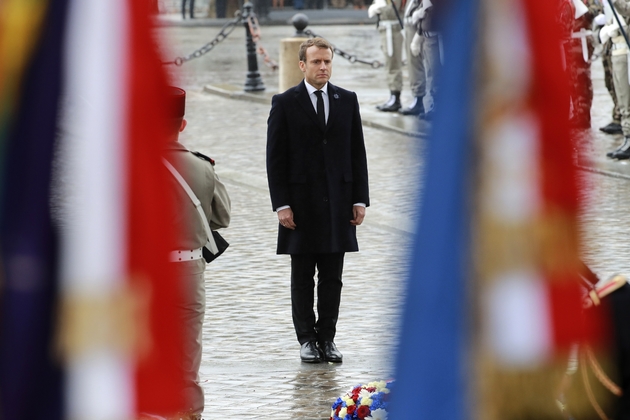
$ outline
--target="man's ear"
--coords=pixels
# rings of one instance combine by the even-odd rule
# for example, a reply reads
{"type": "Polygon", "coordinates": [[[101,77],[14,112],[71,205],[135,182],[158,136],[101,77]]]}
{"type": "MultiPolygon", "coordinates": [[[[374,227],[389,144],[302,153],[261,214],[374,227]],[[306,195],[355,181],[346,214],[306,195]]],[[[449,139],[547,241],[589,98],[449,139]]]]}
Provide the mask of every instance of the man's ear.
{"type": "Polygon", "coordinates": [[[179,132],[183,132],[187,125],[187,121],[186,119],[182,119],[181,126],[180,124],[179,132]]]}
{"type": "Polygon", "coordinates": [[[305,72],[305,68],[306,64],[305,62],[300,60],[298,63],[299,65],[300,70],[303,72],[305,72]]]}

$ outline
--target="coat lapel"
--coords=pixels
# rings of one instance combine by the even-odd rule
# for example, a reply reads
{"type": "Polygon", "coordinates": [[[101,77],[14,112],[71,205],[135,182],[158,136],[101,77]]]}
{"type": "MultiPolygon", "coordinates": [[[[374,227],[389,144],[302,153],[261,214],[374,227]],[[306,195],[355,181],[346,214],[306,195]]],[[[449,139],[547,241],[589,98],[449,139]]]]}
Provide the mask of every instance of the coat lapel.
{"type": "Polygon", "coordinates": [[[326,128],[327,129],[332,126],[337,117],[339,116],[340,98],[337,87],[328,82],[328,87],[329,109],[329,113],[326,128]]]}
{"type": "Polygon", "coordinates": [[[319,121],[317,117],[317,114],[314,108],[305,85],[304,80],[298,85],[296,86],[295,95],[297,101],[304,110],[309,117],[319,126],[319,121]]]}

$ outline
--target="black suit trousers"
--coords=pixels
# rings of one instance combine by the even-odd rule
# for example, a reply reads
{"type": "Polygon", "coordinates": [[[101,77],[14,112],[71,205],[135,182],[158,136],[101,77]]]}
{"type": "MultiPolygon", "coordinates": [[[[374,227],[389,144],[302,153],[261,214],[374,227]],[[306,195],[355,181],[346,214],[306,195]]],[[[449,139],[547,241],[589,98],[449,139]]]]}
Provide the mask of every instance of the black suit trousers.
{"type": "Polygon", "coordinates": [[[344,253],[323,253],[319,254],[291,254],[291,288],[292,314],[294,326],[299,343],[303,344],[310,341],[333,341],[335,336],[341,296],[344,253]],[[314,311],[314,275],[317,268],[317,321],[314,311]]]}

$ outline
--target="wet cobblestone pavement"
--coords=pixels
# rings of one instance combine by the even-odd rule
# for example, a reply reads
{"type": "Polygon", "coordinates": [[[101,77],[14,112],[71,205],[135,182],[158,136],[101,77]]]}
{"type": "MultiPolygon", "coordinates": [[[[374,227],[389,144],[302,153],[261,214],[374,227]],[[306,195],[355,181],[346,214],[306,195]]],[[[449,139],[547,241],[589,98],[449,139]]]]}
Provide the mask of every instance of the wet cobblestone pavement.
{"type": "MultiPolygon", "coordinates": [[[[264,66],[259,67],[267,89],[257,101],[231,99],[204,91],[205,85],[242,87],[246,77],[244,29],[238,30],[206,56],[184,65],[177,82],[188,91],[187,116],[189,124],[182,137],[183,144],[215,158],[217,172],[229,188],[233,209],[231,227],[223,232],[231,247],[206,270],[207,308],[204,330],[204,349],[201,377],[206,395],[205,419],[328,419],[332,402],[352,386],[374,380],[392,378],[398,323],[422,167],[421,150],[427,138],[404,135],[405,130],[425,134],[430,127],[425,123],[417,124],[409,117],[379,114],[373,107],[387,97],[387,89],[383,72],[336,58],[331,82],[357,92],[361,103],[368,159],[372,203],[363,226],[358,229],[360,252],[347,254],[340,315],[336,343],[344,355],[343,364],[306,365],[299,362],[299,348],[291,322],[289,286],[289,256],[275,256],[277,219],[270,206],[265,173],[265,138],[270,94],[277,91],[277,73],[264,66]]],[[[611,104],[603,85],[600,63],[593,65],[596,94],[592,130],[582,137],[586,150],[578,162],[591,170],[580,171],[590,192],[581,218],[585,238],[584,259],[603,278],[617,272],[630,273],[630,262],[625,258],[630,244],[630,187],[627,164],[605,160],[605,152],[612,149],[620,139],[600,133],[596,128],[607,124],[611,104]]],[[[369,59],[382,59],[377,33],[372,25],[339,25],[313,29],[339,46],[369,59]]],[[[217,32],[217,27],[162,27],[161,34],[173,45],[165,57],[184,55],[209,41],[217,32]]],[[[263,27],[263,43],[272,57],[278,57],[279,40],[294,33],[291,27],[263,27]]],[[[407,104],[411,98],[406,87],[402,101],[407,104]]]]}

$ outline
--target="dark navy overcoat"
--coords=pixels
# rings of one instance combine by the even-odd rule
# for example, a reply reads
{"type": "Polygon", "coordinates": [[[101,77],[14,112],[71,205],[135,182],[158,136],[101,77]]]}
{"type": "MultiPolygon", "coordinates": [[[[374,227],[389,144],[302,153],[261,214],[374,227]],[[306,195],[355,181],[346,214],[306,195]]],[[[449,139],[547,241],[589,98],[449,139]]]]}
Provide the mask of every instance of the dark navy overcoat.
{"type": "Polygon", "coordinates": [[[366,154],[358,103],[356,94],[328,83],[329,115],[326,127],[321,126],[305,85],[303,82],[272,98],[272,105],[268,121],[267,144],[267,173],[273,211],[287,204],[293,209],[296,230],[291,230],[279,225],[277,254],[288,254],[350,252],[358,251],[355,226],[349,224],[353,217],[352,207],[354,203],[364,203],[369,207],[368,171],[366,154]]]}

